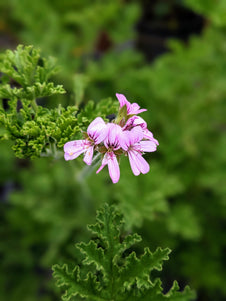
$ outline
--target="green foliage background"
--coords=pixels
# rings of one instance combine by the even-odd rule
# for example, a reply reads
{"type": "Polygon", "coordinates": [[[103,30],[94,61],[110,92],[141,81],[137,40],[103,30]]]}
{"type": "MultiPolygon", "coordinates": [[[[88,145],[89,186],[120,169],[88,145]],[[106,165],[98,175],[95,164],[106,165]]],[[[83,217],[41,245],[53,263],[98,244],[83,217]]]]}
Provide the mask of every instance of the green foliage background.
{"type": "MultiPolygon", "coordinates": [[[[62,137],[55,136],[54,144],[59,152],[59,156],[52,152],[52,148],[44,150],[50,157],[35,158],[39,156],[43,148],[25,148],[26,154],[19,155],[19,150],[11,140],[12,136],[6,137],[5,129],[1,128],[1,137],[8,140],[1,140],[0,177],[2,199],[1,203],[0,246],[1,261],[0,278],[0,300],[51,301],[60,299],[60,291],[55,288],[50,267],[56,263],[78,264],[80,257],[73,245],[81,241],[87,242],[91,235],[86,230],[86,225],[94,222],[96,210],[104,203],[115,204],[124,215],[126,231],[137,231],[144,238],[136,249],[141,252],[147,246],[153,251],[158,247],[173,249],[163,273],[163,285],[166,289],[172,286],[172,280],[177,279],[182,287],[188,284],[197,291],[197,300],[224,300],[226,296],[225,256],[226,240],[225,232],[226,208],[225,189],[226,147],[225,123],[226,109],[226,86],[225,1],[176,1],[202,15],[205,19],[205,25],[200,36],[192,36],[186,44],[178,41],[169,41],[170,52],[160,57],[151,64],[147,64],[143,56],[134,46],[135,33],[133,29],[141,15],[140,1],[74,1],[41,1],[32,3],[26,0],[10,0],[5,3],[1,2],[1,19],[0,28],[2,35],[10,38],[14,45],[21,43],[39,47],[45,57],[54,56],[62,69],[53,78],[54,83],[63,85],[67,93],[43,98],[40,102],[39,110],[49,110],[54,118],[59,114],[58,105],[62,104],[62,113],[67,114],[66,106],[75,106],[80,113],[79,126],[86,124],[101,113],[104,118],[111,108],[115,114],[115,92],[124,93],[128,99],[136,101],[149,110],[142,115],[160,144],[157,152],[146,156],[151,166],[151,173],[137,177],[132,174],[126,159],[120,162],[121,178],[117,185],[111,185],[106,170],[97,175],[92,173],[84,179],[83,172],[84,165],[81,159],[66,163],[61,157],[62,147],[68,135],[76,135],[74,127],[62,137]],[[109,41],[107,49],[100,49],[98,42],[103,35],[109,41]],[[98,103],[109,96],[113,99],[101,102],[98,108],[98,103]],[[34,157],[32,161],[23,157],[34,157]]],[[[20,134],[23,139],[32,124],[28,123],[20,134]]],[[[60,114],[59,119],[69,121],[67,116],[60,114]]],[[[49,134],[42,132],[43,137],[49,134]]],[[[62,131],[62,121],[59,127],[62,131]]]]}

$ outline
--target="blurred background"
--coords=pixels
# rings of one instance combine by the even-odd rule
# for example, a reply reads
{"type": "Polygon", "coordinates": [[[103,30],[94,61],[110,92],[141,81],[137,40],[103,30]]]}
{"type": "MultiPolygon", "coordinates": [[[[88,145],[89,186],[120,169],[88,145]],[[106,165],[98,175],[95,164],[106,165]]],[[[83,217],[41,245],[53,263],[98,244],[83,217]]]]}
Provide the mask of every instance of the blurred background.
{"type": "Polygon", "coordinates": [[[172,253],[161,274],[165,292],[176,278],[182,288],[187,284],[197,291],[197,301],[226,300],[226,275],[225,271],[226,255],[226,176],[226,134],[226,0],[157,0],[153,1],[99,0],[41,0],[34,2],[27,0],[0,1],[0,50],[13,49],[19,44],[38,46],[44,55],[56,57],[62,69],[54,80],[64,85],[67,95],[45,100],[45,105],[52,108],[60,102],[65,106],[75,104],[77,87],[82,84],[83,89],[80,106],[84,106],[90,98],[96,102],[109,96],[114,98],[116,92],[125,94],[129,101],[138,102],[141,107],[149,110],[142,115],[160,144],[157,152],[145,155],[151,166],[150,174],[134,177],[126,159],[120,162],[121,176],[119,183],[114,185],[110,182],[107,170],[102,171],[97,177],[93,172],[85,181],[78,181],[77,176],[84,165],[79,161],[66,162],[62,159],[43,158],[30,161],[15,158],[10,142],[1,141],[0,164],[0,219],[0,254],[1,258],[0,279],[0,299],[14,301],[60,301],[60,293],[53,282],[51,268],[52,264],[80,260],[74,244],[80,241],[86,241],[90,238],[85,226],[95,221],[95,211],[105,202],[116,204],[125,216],[127,231],[136,231],[144,238],[140,248],[147,246],[153,251],[158,246],[172,248],[172,253]]]}

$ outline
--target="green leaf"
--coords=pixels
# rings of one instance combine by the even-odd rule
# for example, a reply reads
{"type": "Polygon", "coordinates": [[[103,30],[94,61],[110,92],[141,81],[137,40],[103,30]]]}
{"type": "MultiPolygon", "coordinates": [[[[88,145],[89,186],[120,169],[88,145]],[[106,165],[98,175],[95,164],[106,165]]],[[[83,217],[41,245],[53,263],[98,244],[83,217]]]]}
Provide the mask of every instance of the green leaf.
{"type": "Polygon", "coordinates": [[[77,247],[85,257],[79,266],[75,266],[72,270],[66,265],[61,266],[55,265],[53,268],[54,272],[53,275],[57,280],[57,286],[64,287],[65,291],[63,296],[63,300],[68,301],[74,296],[79,296],[88,300],[100,300],[124,301],[147,300],[160,301],[164,300],[177,301],[191,301],[195,294],[187,287],[182,293],[178,291],[179,287],[176,282],[167,294],[162,293],[161,281],[158,278],[150,281],[150,274],[152,270],[156,270],[160,271],[162,268],[163,260],[168,260],[169,249],[163,249],[159,248],[153,253],[146,247],[143,255],[137,256],[135,252],[131,250],[132,245],[141,240],[140,236],[136,234],[126,236],[122,234],[124,222],[121,215],[117,212],[113,206],[104,205],[104,208],[98,211],[96,220],[96,224],[87,226],[95,237],[88,243],[83,243],[77,244],[77,247]]]}
{"type": "Polygon", "coordinates": [[[97,246],[95,242],[91,240],[88,244],[83,243],[77,244],[78,249],[85,255],[85,259],[83,260],[83,264],[87,264],[88,265],[94,263],[96,267],[97,270],[101,270],[105,271],[106,267],[104,265],[105,261],[104,260],[104,251],[102,248],[98,247],[97,246]]]}
{"type": "Polygon", "coordinates": [[[52,58],[45,59],[41,57],[39,49],[36,49],[32,46],[25,46],[19,45],[15,51],[7,50],[0,58],[0,71],[5,75],[4,80],[0,86],[0,98],[5,98],[10,99],[14,97],[32,100],[35,99],[52,95],[66,93],[62,86],[59,85],[55,86],[53,82],[48,82],[50,77],[56,73],[58,69],[56,66],[55,60],[52,58]]]}
{"type": "Polygon", "coordinates": [[[162,264],[163,260],[168,260],[168,255],[170,251],[171,250],[167,249],[162,250],[161,248],[159,248],[153,253],[152,254],[148,248],[146,248],[144,253],[141,257],[140,259],[136,257],[136,253],[134,252],[133,252],[128,256],[125,268],[124,267],[120,273],[120,279],[122,286],[124,282],[125,283],[129,283],[131,284],[133,283],[135,279],[139,279],[139,275],[142,275],[142,279],[148,277],[150,273],[153,269],[160,270],[162,269],[162,264]]]}
{"type": "Polygon", "coordinates": [[[0,57],[0,68],[1,72],[7,76],[12,79],[24,88],[31,86],[38,82],[41,83],[48,81],[50,77],[54,75],[57,71],[55,59],[51,58],[47,59],[41,58],[40,51],[32,46],[27,46],[19,45],[15,51],[9,50],[6,51],[5,54],[0,57]]]}
{"type": "Polygon", "coordinates": [[[71,272],[68,271],[68,269],[67,265],[63,265],[61,268],[59,265],[54,265],[56,266],[53,266],[54,273],[52,274],[56,277],[57,281],[57,285],[60,287],[63,286],[68,288],[62,298],[64,301],[68,301],[69,300],[73,297],[77,295],[84,297],[92,298],[92,300],[102,300],[97,297],[98,295],[99,290],[98,285],[96,281],[96,277],[94,276],[90,273],[87,274],[87,278],[83,279],[80,279],[80,272],[79,267],[77,267],[71,272]]]}
{"type": "MultiPolygon", "coordinates": [[[[63,109],[60,105],[54,109],[43,108],[37,104],[37,99],[41,98],[66,93],[61,85],[56,85],[52,82],[49,82],[49,78],[57,72],[57,68],[55,64],[55,60],[51,57],[47,59],[41,58],[40,51],[32,46],[25,46],[19,45],[15,51],[8,50],[0,56],[0,70],[3,74],[0,84],[0,98],[8,101],[9,110],[1,107],[0,115],[1,119],[1,123],[4,127],[3,134],[1,134],[1,139],[10,139],[14,141],[13,149],[17,157],[22,158],[34,158],[42,156],[52,156],[56,158],[63,157],[62,148],[65,143],[72,140],[81,139],[82,133],[86,131],[89,124],[93,120],[98,116],[105,118],[108,115],[117,111],[118,104],[110,99],[100,101],[96,106],[93,101],[89,101],[78,114],[78,106],[69,106],[63,109]]],[[[83,96],[83,92],[87,82],[87,77],[80,74],[75,76],[76,102],[81,103],[83,96]]]]}

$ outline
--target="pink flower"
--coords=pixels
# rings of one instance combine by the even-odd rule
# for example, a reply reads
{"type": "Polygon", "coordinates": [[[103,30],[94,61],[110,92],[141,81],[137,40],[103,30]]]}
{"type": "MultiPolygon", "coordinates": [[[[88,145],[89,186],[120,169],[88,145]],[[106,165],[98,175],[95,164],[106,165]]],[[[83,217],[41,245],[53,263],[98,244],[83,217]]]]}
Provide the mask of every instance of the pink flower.
{"type": "Polygon", "coordinates": [[[140,126],[142,129],[146,129],[147,127],[147,123],[139,116],[133,116],[129,118],[126,123],[124,127],[123,126],[123,130],[130,130],[136,126],[140,126]]]}
{"type": "Polygon", "coordinates": [[[140,106],[136,103],[130,103],[123,94],[118,94],[117,92],[116,96],[118,99],[120,106],[117,117],[114,121],[106,124],[102,118],[98,117],[90,123],[85,134],[85,138],[82,140],[69,141],[64,146],[64,156],[65,160],[72,160],[84,153],[84,161],[87,165],[91,165],[93,158],[94,151],[95,151],[103,155],[100,168],[95,173],[99,173],[107,164],[110,177],[113,183],[118,183],[120,176],[120,170],[118,160],[119,156],[124,155],[128,156],[131,168],[135,176],[136,175],[148,173],[150,168],[148,163],[142,156],[144,152],[154,152],[159,144],[147,127],[147,123],[142,118],[136,115],[146,111],[146,109],[140,109],[140,106]]]}
{"type": "Polygon", "coordinates": [[[80,154],[85,153],[84,160],[83,158],[84,162],[88,165],[91,165],[93,156],[94,149],[95,145],[97,145],[101,143],[105,138],[107,134],[107,127],[104,121],[101,117],[97,117],[96,119],[91,122],[87,129],[87,135],[88,137],[84,140],[78,140],[67,142],[64,146],[64,152],[65,152],[64,156],[65,160],[72,160],[78,157],[80,154]]]}
{"type": "Polygon", "coordinates": [[[130,130],[137,126],[141,127],[143,131],[143,138],[146,139],[151,140],[157,145],[159,145],[159,143],[153,136],[152,132],[147,129],[147,123],[139,116],[132,116],[132,117],[128,119],[124,127],[123,126],[123,130],[130,130]]]}
{"type": "Polygon", "coordinates": [[[143,130],[141,127],[137,126],[138,127],[134,127],[131,131],[124,131],[122,135],[121,141],[120,143],[123,150],[127,152],[129,159],[130,165],[133,172],[136,176],[140,174],[141,173],[146,174],[150,169],[149,165],[146,160],[142,157],[142,153],[145,152],[154,152],[156,149],[156,144],[154,141],[148,140],[142,140],[144,136],[143,130]]]}
{"type": "Polygon", "coordinates": [[[120,94],[116,93],[116,97],[117,97],[120,104],[120,108],[122,108],[125,104],[127,108],[127,114],[130,115],[135,115],[141,113],[148,110],[144,109],[140,109],[140,107],[137,103],[133,103],[131,104],[126,98],[123,94],[120,94]]]}
{"type": "Polygon", "coordinates": [[[106,138],[104,140],[104,144],[106,149],[100,168],[98,169],[96,173],[99,173],[107,164],[108,166],[109,174],[111,178],[113,183],[117,183],[119,181],[120,175],[120,171],[119,166],[115,152],[121,148],[120,142],[122,133],[122,129],[119,125],[112,123],[108,123],[107,126],[108,130],[106,138]]]}

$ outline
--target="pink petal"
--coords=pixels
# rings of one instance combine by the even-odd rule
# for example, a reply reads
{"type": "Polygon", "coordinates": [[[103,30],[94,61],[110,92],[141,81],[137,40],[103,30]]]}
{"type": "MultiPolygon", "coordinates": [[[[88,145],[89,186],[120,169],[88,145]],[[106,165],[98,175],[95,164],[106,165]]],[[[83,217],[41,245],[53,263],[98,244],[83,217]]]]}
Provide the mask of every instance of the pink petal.
{"type": "Polygon", "coordinates": [[[147,127],[147,124],[141,117],[137,116],[133,116],[129,118],[126,123],[124,127],[123,126],[123,130],[130,130],[135,127],[138,126],[140,126],[144,131],[147,127]]]}
{"type": "Polygon", "coordinates": [[[101,117],[97,117],[97,118],[93,120],[90,124],[87,129],[87,133],[92,140],[97,144],[101,143],[106,137],[107,133],[107,127],[104,121],[101,117]]]}
{"type": "Polygon", "coordinates": [[[134,127],[129,133],[130,133],[131,146],[132,145],[142,140],[143,138],[143,131],[141,127],[139,126],[134,127]]]}
{"type": "Polygon", "coordinates": [[[98,173],[108,164],[107,153],[105,153],[104,158],[103,156],[102,162],[100,168],[96,171],[96,175],[98,173]]]}
{"type": "Polygon", "coordinates": [[[137,160],[136,155],[132,152],[134,151],[129,151],[128,154],[130,164],[132,171],[136,177],[137,176],[140,174],[140,171],[138,167],[137,166],[137,162],[136,162],[137,160]]]}
{"type": "Polygon", "coordinates": [[[142,129],[146,129],[147,128],[147,124],[144,120],[144,119],[139,116],[133,116],[135,117],[134,120],[134,124],[133,122],[134,126],[138,126],[138,124],[141,128],[142,126],[142,129]]]}
{"type": "Polygon", "coordinates": [[[107,135],[104,141],[105,147],[107,148],[111,147],[115,150],[119,149],[120,147],[120,142],[122,133],[122,129],[119,125],[112,123],[108,123],[107,126],[108,130],[107,135]]]}
{"type": "Polygon", "coordinates": [[[118,141],[122,133],[122,128],[118,125],[113,123],[109,123],[109,127],[108,131],[109,141],[111,141],[113,143],[116,141],[118,141]]]}
{"type": "Polygon", "coordinates": [[[92,128],[98,126],[100,124],[105,125],[105,124],[104,120],[100,117],[98,117],[94,119],[90,124],[87,129],[87,131],[92,130],[92,128]]]}
{"type": "Polygon", "coordinates": [[[64,153],[65,151],[64,157],[66,161],[75,159],[76,158],[81,154],[86,151],[86,149],[84,145],[85,141],[86,140],[74,140],[76,141],[71,141],[66,143],[64,146],[64,153]]]}
{"type": "Polygon", "coordinates": [[[133,145],[135,144],[143,139],[143,131],[141,127],[138,126],[131,129],[133,130],[130,131],[123,131],[121,136],[120,143],[121,147],[126,151],[131,147],[135,146],[133,145]]]}
{"type": "Polygon", "coordinates": [[[137,158],[137,162],[139,162],[138,165],[139,163],[139,168],[141,173],[144,174],[148,173],[150,169],[150,167],[146,160],[142,157],[142,155],[138,153],[137,158]]]}
{"type": "Polygon", "coordinates": [[[128,111],[128,114],[131,115],[133,114],[134,115],[141,113],[145,111],[147,111],[147,109],[140,109],[140,107],[137,103],[134,103],[130,104],[128,111]]]}
{"type": "Polygon", "coordinates": [[[85,150],[81,150],[73,153],[64,153],[64,157],[66,161],[75,159],[76,158],[81,154],[84,153],[85,150]]]}
{"type": "Polygon", "coordinates": [[[69,153],[72,152],[76,151],[79,148],[83,147],[84,140],[73,140],[75,141],[70,141],[64,144],[64,151],[69,153]]]}
{"type": "Polygon", "coordinates": [[[127,114],[130,115],[135,115],[141,113],[148,110],[144,109],[140,109],[140,107],[137,103],[133,103],[131,104],[126,98],[123,94],[120,94],[116,93],[116,97],[117,97],[120,104],[120,107],[123,107],[125,104],[127,108],[127,114]]]}
{"type": "Polygon", "coordinates": [[[105,153],[104,158],[103,157],[102,163],[100,167],[96,172],[97,173],[99,173],[107,164],[108,166],[109,174],[111,178],[113,183],[117,183],[119,181],[120,175],[120,171],[118,162],[116,156],[113,152],[109,152],[111,153],[105,153]]]}
{"type": "Polygon", "coordinates": [[[94,148],[94,146],[90,146],[87,150],[84,157],[83,161],[88,165],[91,165],[93,156],[94,148]]]}
{"type": "Polygon", "coordinates": [[[120,104],[120,107],[123,107],[125,104],[127,107],[127,111],[128,109],[128,105],[130,104],[127,100],[125,96],[122,94],[120,94],[116,93],[116,97],[117,97],[120,104]]]}
{"type": "Polygon", "coordinates": [[[123,131],[121,136],[120,137],[120,145],[123,150],[127,151],[128,149],[131,145],[130,136],[129,131],[123,131]]]}
{"type": "Polygon", "coordinates": [[[136,118],[136,116],[131,116],[133,117],[129,118],[123,128],[123,131],[130,130],[134,127],[134,118],[136,118]]]}
{"type": "Polygon", "coordinates": [[[139,152],[131,151],[128,154],[131,167],[132,171],[133,171],[134,175],[139,175],[140,173],[140,172],[144,174],[148,172],[149,172],[150,168],[148,163],[147,162],[141,155],[139,152]]]}
{"type": "Polygon", "coordinates": [[[147,109],[140,109],[136,111],[137,112],[132,114],[139,114],[143,112],[147,111],[147,109]]]}
{"type": "Polygon", "coordinates": [[[112,152],[113,153],[109,153],[108,166],[109,174],[111,178],[113,183],[117,183],[119,181],[120,175],[120,171],[118,162],[116,157],[114,153],[112,152]]]}
{"type": "Polygon", "coordinates": [[[141,146],[140,150],[143,152],[152,152],[156,151],[157,147],[155,142],[150,140],[146,140],[144,141],[140,141],[140,146],[141,146]]]}
{"type": "Polygon", "coordinates": [[[94,137],[94,141],[96,145],[101,143],[102,142],[103,142],[107,135],[107,127],[105,127],[107,126],[103,127],[97,131],[96,132],[94,137]]]}

